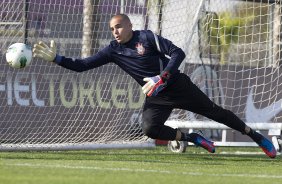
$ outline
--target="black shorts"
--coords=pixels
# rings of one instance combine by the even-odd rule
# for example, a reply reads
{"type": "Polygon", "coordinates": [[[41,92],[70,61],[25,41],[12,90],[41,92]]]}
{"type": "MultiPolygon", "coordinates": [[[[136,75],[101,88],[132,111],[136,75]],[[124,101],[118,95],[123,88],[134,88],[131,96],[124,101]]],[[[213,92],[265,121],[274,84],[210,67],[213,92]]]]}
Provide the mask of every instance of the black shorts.
{"type": "Polygon", "coordinates": [[[146,98],[143,110],[143,121],[148,125],[153,126],[157,126],[163,125],[168,118],[174,108],[182,109],[190,111],[204,116],[208,118],[218,122],[226,125],[232,128],[241,132],[244,132],[245,127],[245,123],[237,117],[234,113],[219,106],[210,100],[207,95],[202,92],[190,79],[186,74],[179,73],[177,78],[172,84],[168,86],[156,96],[146,98]]]}
{"type": "Polygon", "coordinates": [[[145,106],[150,105],[148,106],[155,105],[156,105],[163,108],[176,108],[188,110],[192,112],[199,113],[209,110],[215,105],[191,80],[186,74],[179,73],[177,78],[171,85],[167,87],[163,90],[156,96],[150,97],[146,97],[145,104],[145,106]]]}

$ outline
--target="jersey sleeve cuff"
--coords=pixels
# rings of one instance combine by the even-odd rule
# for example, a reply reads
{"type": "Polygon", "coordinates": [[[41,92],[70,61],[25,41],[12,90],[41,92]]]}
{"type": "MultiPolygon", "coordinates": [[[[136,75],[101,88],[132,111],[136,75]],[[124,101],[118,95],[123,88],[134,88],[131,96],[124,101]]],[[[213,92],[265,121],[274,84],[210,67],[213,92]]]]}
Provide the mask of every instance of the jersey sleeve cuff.
{"type": "Polygon", "coordinates": [[[160,76],[165,83],[167,80],[169,80],[169,79],[171,75],[172,74],[168,71],[165,70],[161,72],[160,76]]]}
{"type": "Polygon", "coordinates": [[[60,64],[62,62],[63,56],[61,56],[57,54],[54,60],[54,61],[56,64],[60,64]]]}

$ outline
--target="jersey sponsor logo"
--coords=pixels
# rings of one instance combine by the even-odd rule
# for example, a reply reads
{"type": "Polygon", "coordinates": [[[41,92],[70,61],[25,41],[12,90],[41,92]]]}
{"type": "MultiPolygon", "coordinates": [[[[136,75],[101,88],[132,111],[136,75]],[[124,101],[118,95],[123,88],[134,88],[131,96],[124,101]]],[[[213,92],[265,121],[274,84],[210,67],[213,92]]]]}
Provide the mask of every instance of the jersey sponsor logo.
{"type": "Polygon", "coordinates": [[[252,87],[247,97],[246,114],[246,121],[251,123],[252,122],[271,122],[271,118],[272,120],[276,115],[282,111],[282,100],[277,101],[263,108],[259,108],[255,107],[253,99],[253,89],[252,87]]]}
{"type": "Polygon", "coordinates": [[[145,53],[145,49],[142,44],[143,43],[137,43],[135,47],[136,47],[137,51],[137,52],[139,55],[143,55],[145,53]]]}

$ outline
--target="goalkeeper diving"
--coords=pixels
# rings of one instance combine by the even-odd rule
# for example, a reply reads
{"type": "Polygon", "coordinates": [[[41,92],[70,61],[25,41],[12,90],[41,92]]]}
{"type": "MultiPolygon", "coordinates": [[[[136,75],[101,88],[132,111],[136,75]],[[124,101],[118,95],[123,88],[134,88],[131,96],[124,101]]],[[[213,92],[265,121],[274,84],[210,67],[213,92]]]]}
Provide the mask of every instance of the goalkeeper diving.
{"type": "Polygon", "coordinates": [[[107,46],[94,55],[83,59],[74,59],[57,54],[55,42],[52,39],[50,46],[41,41],[34,45],[33,52],[34,57],[38,57],[66,68],[77,72],[81,72],[96,68],[109,63],[113,63],[117,65],[126,72],[140,84],[144,93],[146,96],[142,114],[142,129],[144,134],[153,139],[187,141],[203,148],[212,153],[215,153],[215,147],[212,141],[197,133],[185,133],[171,127],[164,125],[174,108],[182,109],[205,116],[210,119],[223,124],[248,136],[261,147],[265,154],[271,158],[275,158],[276,154],[276,150],[271,141],[270,141],[261,134],[255,131],[248,126],[232,112],[219,106],[210,100],[190,79],[186,74],[181,73],[178,69],[185,57],[185,53],[168,39],[155,34],[149,30],[132,30],[132,24],[128,16],[124,14],[119,14],[112,17],[109,23],[111,31],[115,39],[107,46]],[[166,57],[167,54],[170,58],[166,57]]]}

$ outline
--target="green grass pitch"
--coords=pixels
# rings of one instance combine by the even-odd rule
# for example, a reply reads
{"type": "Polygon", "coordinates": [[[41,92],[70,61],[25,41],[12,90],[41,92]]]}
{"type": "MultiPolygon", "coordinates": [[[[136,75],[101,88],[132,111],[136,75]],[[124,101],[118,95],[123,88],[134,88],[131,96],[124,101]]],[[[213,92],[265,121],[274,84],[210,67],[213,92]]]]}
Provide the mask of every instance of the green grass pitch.
{"type": "Polygon", "coordinates": [[[263,154],[259,148],[229,148],[217,147],[216,154],[211,154],[200,148],[196,148],[192,146],[188,147],[186,153],[179,154],[170,152],[163,146],[159,146],[154,149],[112,150],[76,151],[20,152],[0,152],[0,182],[3,184],[57,184],[77,184],[84,183],[103,184],[107,183],[112,184],[166,184],[189,183],[193,184],[202,183],[231,184],[235,183],[246,184],[256,183],[267,184],[282,184],[282,162],[281,155],[278,155],[276,159],[270,159],[263,154]]]}

